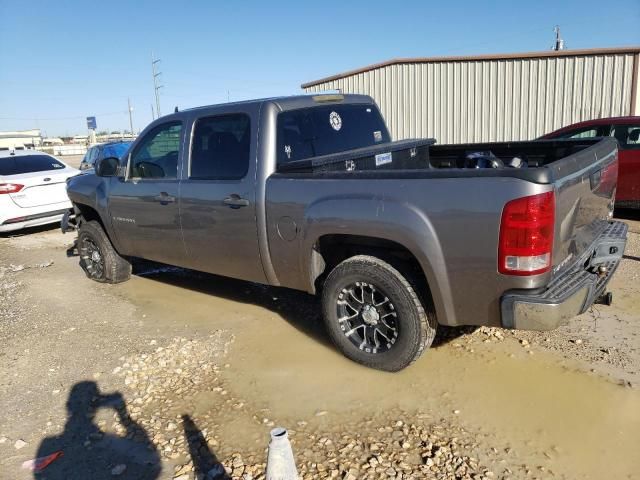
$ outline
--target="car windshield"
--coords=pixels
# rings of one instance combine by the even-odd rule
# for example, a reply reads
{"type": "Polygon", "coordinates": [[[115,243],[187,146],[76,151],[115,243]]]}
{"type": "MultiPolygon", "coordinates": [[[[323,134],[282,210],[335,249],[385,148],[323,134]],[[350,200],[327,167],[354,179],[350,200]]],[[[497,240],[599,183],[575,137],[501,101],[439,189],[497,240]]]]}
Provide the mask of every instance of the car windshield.
{"type": "Polygon", "coordinates": [[[103,152],[103,158],[107,158],[112,157],[121,158],[127,150],[131,143],[119,143],[105,146],[103,152]]]}
{"type": "Polygon", "coordinates": [[[4,176],[45,171],[64,169],[65,165],[49,155],[18,155],[0,158],[0,175],[4,176]]]}

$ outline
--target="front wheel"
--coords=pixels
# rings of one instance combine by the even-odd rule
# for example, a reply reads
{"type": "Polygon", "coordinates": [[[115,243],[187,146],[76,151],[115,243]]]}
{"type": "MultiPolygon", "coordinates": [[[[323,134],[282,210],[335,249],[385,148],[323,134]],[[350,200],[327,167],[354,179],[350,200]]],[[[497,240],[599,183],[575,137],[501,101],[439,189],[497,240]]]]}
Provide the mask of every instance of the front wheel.
{"type": "Polygon", "coordinates": [[[80,258],[80,265],[90,279],[103,283],[119,283],[129,279],[131,272],[131,264],[116,252],[99,222],[94,220],[90,221],[83,221],[79,227],[77,247],[80,258]]]}
{"type": "Polygon", "coordinates": [[[437,321],[431,304],[422,303],[414,288],[400,272],[389,264],[375,257],[362,255],[350,258],[339,264],[328,276],[323,289],[322,300],[325,324],[334,344],[349,358],[366,366],[387,371],[398,371],[412,364],[432,342],[436,334],[437,321]]]}

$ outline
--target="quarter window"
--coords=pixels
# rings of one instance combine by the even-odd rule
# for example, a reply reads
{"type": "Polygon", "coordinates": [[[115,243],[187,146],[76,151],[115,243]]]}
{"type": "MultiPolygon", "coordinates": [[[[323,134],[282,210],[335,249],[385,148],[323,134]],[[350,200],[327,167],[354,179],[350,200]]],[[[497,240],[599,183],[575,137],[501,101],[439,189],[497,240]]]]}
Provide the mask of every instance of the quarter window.
{"type": "Polygon", "coordinates": [[[177,178],[177,169],[180,146],[180,138],[182,126],[181,122],[171,122],[156,127],[145,136],[132,154],[130,165],[130,177],[137,178],[156,178],[173,179],[177,178]]]}
{"type": "Polygon", "coordinates": [[[193,136],[190,172],[190,179],[210,179],[235,180],[243,178],[247,173],[249,165],[250,145],[250,118],[245,114],[230,114],[203,118],[197,120],[193,136]]]}

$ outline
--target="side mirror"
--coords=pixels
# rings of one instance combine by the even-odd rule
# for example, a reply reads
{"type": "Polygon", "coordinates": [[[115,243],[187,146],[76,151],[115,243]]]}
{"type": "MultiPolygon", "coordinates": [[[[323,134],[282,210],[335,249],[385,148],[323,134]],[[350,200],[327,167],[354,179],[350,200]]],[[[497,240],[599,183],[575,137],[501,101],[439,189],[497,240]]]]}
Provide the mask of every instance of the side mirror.
{"type": "Polygon", "coordinates": [[[95,167],[95,174],[100,177],[112,177],[117,175],[120,164],[119,159],[115,157],[107,157],[98,162],[95,167]]]}

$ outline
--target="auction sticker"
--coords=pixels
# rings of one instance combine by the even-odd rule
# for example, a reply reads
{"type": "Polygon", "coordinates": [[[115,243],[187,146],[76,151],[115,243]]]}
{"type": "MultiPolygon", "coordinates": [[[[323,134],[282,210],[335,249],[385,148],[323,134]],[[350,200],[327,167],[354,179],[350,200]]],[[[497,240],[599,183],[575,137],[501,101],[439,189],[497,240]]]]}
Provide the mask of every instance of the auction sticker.
{"type": "Polygon", "coordinates": [[[375,157],[375,162],[376,166],[387,164],[392,162],[392,153],[390,152],[386,152],[388,153],[378,154],[375,157]]]}

